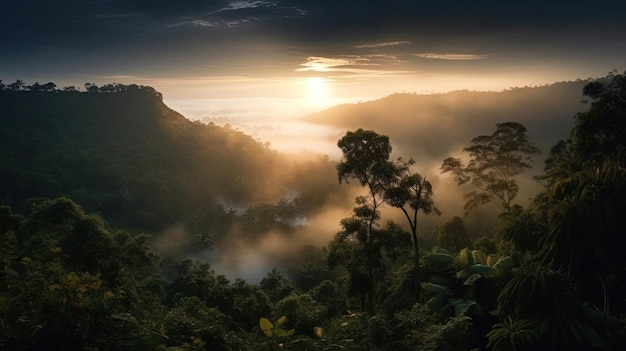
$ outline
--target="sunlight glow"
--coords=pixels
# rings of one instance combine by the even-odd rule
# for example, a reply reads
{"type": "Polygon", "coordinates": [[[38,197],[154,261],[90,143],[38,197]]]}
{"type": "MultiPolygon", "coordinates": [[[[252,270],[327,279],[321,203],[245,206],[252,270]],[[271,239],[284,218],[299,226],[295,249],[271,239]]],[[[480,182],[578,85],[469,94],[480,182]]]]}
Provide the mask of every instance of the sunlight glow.
{"type": "Polygon", "coordinates": [[[329,97],[326,79],[319,77],[312,77],[308,79],[309,97],[311,101],[316,104],[324,104],[328,103],[329,97]]]}

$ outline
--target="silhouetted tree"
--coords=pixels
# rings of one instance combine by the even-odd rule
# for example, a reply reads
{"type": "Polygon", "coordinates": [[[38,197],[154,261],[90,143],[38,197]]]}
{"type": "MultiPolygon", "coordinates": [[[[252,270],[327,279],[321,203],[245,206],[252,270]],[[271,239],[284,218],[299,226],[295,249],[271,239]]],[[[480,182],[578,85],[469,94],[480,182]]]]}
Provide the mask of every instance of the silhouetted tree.
{"type": "Polygon", "coordinates": [[[470,146],[462,149],[472,157],[466,166],[461,159],[450,157],[444,160],[441,168],[443,173],[451,172],[458,185],[471,184],[479,190],[465,194],[466,203],[464,207],[467,212],[488,203],[492,203],[498,206],[503,212],[511,212],[511,203],[516,196],[519,190],[515,176],[519,175],[524,169],[531,167],[531,155],[539,152],[538,148],[531,144],[526,134],[526,128],[520,124],[515,122],[497,123],[495,132],[488,136],[484,135],[473,138],[470,146]]]}
{"type": "Polygon", "coordinates": [[[515,251],[537,253],[540,247],[539,242],[546,231],[546,225],[540,217],[537,212],[532,209],[525,209],[519,205],[514,205],[510,212],[506,212],[500,215],[497,232],[498,237],[503,241],[512,244],[511,249],[515,251]]]}
{"type": "MultiPolygon", "coordinates": [[[[626,141],[626,81],[625,75],[612,72],[607,77],[588,83],[583,90],[583,94],[593,99],[589,110],[577,114],[570,140],[560,142],[552,148],[550,156],[546,161],[543,175],[537,178],[544,181],[545,189],[535,198],[535,205],[547,222],[547,231],[541,242],[540,258],[553,269],[562,269],[577,282],[592,301],[603,308],[606,313],[610,312],[611,301],[610,296],[616,294],[624,283],[624,262],[620,243],[626,230],[626,171],[624,164],[626,141]]],[[[618,301],[622,312],[626,306],[618,301]]]]}
{"type": "Polygon", "coordinates": [[[15,82],[8,85],[9,89],[13,91],[17,91],[22,90],[25,85],[25,81],[19,79],[15,81],[15,82]]]}
{"type": "Polygon", "coordinates": [[[94,83],[90,83],[88,82],[84,84],[85,90],[87,92],[97,92],[99,91],[99,87],[94,83]]]}
{"type": "Polygon", "coordinates": [[[413,244],[414,258],[414,269],[415,281],[419,280],[419,246],[417,234],[417,217],[420,210],[426,214],[434,213],[438,215],[441,213],[434,205],[432,185],[421,174],[411,171],[411,166],[416,163],[412,158],[406,163],[400,157],[396,165],[398,174],[391,186],[385,189],[385,200],[392,206],[401,210],[405,216],[411,230],[413,244]]]}
{"type": "Polygon", "coordinates": [[[592,101],[588,111],[577,113],[574,127],[571,133],[572,150],[576,157],[595,161],[620,158],[621,162],[624,162],[624,153],[626,149],[626,72],[622,75],[613,70],[607,77],[589,82],[583,89],[583,94],[592,101]]]}
{"type": "Polygon", "coordinates": [[[399,168],[389,159],[392,148],[388,137],[369,130],[359,129],[353,132],[349,131],[338,142],[338,147],[342,150],[344,158],[337,166],[339,182],[355,179],[359,181],[361,185],[367,187],[368,195],[357,197],[352,217],[342,220],[343,235],[355,235],[359,242],[363,245],[367,259],[367,275],[369,279],[369,296],[368,311],[373,313],[373,293],[372,280],[374,267],[373,236],[373,230],[380,217],[379,209],[385,204],[384,193],[395,181],[399,174],[399,168]]]}
{"type": "Polygon", "coordinates": [[[469,234],[461,217],[456,216],[445,222],[440,228],[437,238],[437,242],[438,246],[452,252],[457,252],[464,248],[472,248],[472,243],[469,234]]]}
{"type": "Polygon", "coordinates": [[[44,91],[48,92],[55,91],[56,89],[56,84],[51,82],[49,82],[41,86],[41,90],[44,91]]]}

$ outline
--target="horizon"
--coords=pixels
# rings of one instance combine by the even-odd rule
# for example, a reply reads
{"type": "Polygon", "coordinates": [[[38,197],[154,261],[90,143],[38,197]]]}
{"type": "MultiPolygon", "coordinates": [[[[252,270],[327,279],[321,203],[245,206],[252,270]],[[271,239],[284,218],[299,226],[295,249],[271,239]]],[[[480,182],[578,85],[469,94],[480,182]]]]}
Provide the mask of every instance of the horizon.
{"type": "MultiPolygon", "coordinates": [[[[574,2],[564,9],[559,2],[532,1],[504,6],[495,1],[487,1],[480,6],[456,0],[445,4],[397,1],[382,7],[375,3],[335,2],[219,0],[206,2],[191,1],[183,3],[142,3],[111,0],[81,4],[43,2],[5,2],[0,5],[0,20],[8,28],[19,28],[13,35],[0,38],[0,43],[5,49],[0,61],[0,76],[8,82],[22,79],[30,83],[51,81],[63,86],[91,83],[102,85],[111,83],[148,85],[163,93],[166,100],[215,99],[246,99],[245,104],[271,99],[295,99],[303,112],[326,108],[341,102],[378,99],[398,92],[440,93],[463,89],[489,91],[605,76],[610,70],[626,70],[622,58],[626,56],[626,25],[621,16],[626,4],[604,6],[600,3],[574,2]]],[[[285,113],[278,106],[276,114],[285,113]]]]}
{"type": "MultiPolygon", "coordinates": [[[[292,153],[311,152],[327,156],[334,160],[340,160],[342,155],[335,143],[347,130],[325,123],[320,124],[304,120],[306,116],[317,114],[344,105],[356,105],[363,103],[380,101],[395,95],[427,96],[452,94],[456,92],[499,93],[519,89],[548,87],[562,83],[584,82],[604,77],[589,77],[522,86],[513,86],[497,90],[487,90],[459,89],[437,92],[396,92],[380,97],[328,98],[322,104],[307,97],[302,98],[266,97],[240,98],[175,98],[171,99],[155,87],[157,91],[163,94],[163,103],[169,108],[191,121],[205,123],[238,130],[277,151],[288,154],[292,153]]],[[[79,91],[85,92],[83,85],[61,85],[57,84],[57,89],[73,86],[79,91]]],[[[25,86],[36,83],[24,81],[25,86]]],[[[12,82],[2,80],[5,85],[12,82]]],[[[137,84],[131,81],[125,84],[137,84]]]]}

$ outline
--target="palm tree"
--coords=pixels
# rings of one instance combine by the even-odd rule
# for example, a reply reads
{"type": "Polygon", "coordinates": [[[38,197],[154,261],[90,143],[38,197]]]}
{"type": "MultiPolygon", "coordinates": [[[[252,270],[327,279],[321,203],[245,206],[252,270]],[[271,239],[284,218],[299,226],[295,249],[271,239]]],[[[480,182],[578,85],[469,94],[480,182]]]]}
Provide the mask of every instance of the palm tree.
{"type": "Polygon", "coordinates": [[[505,212],[500,215],[497,230],[497,234],[500,239],[511,244],[513,251],[537,253],[539,249],[539,240],[546,231],[546,226],[543,222],[538,213],[530,209],[525,209],[519,205],[514,205],[509,212],[505,212]]]}
{"type": "MultiPolygon", "coordinates": [[[[540,255],[543,262],[557,269],[562,268],[587,290],[591,290],[599,284],[604,312],[609,313],[609,276],[623,272],[624,264],[621,246],[626,229],[626,170],[623,164],[610,160],[606,160],[594,168],[588,167],[575,173],[571,176],[556,182],[548,198],[548,233],[541,241],[542,247],[540,255]]],[[[588,291],[591,298],[599,295],[593,291],[588,291]]]]}

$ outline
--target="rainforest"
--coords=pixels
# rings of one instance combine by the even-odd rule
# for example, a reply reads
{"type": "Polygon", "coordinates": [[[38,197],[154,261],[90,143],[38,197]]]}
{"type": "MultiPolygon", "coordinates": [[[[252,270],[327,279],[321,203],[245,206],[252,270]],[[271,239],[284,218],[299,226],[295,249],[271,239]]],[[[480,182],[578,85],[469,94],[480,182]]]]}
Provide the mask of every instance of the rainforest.
{"type": "Polygon", "coordinates": [[[7,350],[340,350],[403,351],[620,350],[626,342],[626,264],[622,253],[626,224],[626,74],[614,70],[605,77],[494,92],[458,91],[430,95],[394,94],[379,100],[341,105],[301,117],[302,122],[334,128],[340,132],[328,136],[338,156],[313,150],[281,151],[229,124],[190,120],[167,106],[161,93],[150,86],[116,84],[58,87],[53,83],[0,82],[0,349],[7,350]]]}

